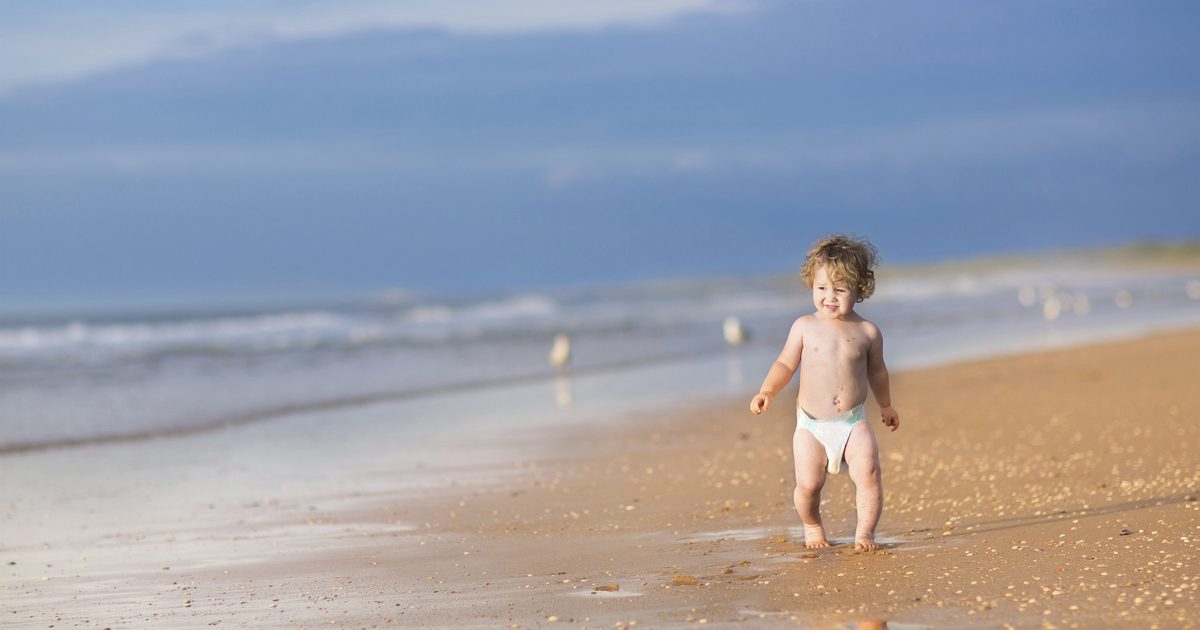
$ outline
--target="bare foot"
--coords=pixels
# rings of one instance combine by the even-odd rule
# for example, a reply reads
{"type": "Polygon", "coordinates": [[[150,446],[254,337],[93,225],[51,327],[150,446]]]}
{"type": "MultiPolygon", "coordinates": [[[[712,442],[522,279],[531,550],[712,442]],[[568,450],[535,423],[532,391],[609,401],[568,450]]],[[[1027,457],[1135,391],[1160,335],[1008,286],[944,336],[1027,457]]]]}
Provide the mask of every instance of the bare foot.
{"type": "Polygon", "coordinates": [[[803,525],[804,529],[805,547],[810,549],[825,548],[829,547],[830,545],[826,538],[822,524],[811,525],[804,523],[803,525]]]}
{"type": "Polygon", "coordinates": [[[873,537],[867,537],[863,538],[856,538],[854,547],[856,551],[869,552],[875,551],[879,549],[879,545],[874,541],[873,537]]]}

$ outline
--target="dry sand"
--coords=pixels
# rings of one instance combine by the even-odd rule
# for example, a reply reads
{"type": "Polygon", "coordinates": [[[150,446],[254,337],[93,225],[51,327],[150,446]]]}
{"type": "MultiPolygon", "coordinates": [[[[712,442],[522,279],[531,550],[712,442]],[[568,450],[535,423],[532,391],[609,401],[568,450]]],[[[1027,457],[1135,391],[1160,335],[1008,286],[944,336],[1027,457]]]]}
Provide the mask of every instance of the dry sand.
{"type": "Polygon", "coordinates": [[[790,506],[793,408],[784,394],[766,416],[750,416],[745,402],[510,436],[515,458],[548,449],[557,456],[520,459],[500,468],[464,470],[463,481],[421,491],[356,497],[340,509],[304,510],[304,503],[268,507],[273,517],[246,525],[246,514],[126,541],[116,548],[87,550],[89,568],[64,572],[42,566],[49,556],[14,555],[0,582],[1,625],[37,627],[378,627],[382,626],[537,627],[558,624],[593,627],[665,627],[725,625],[811,627],[1198,627],[1200,568],[1200,426],[1194,416],[1200,407],[1200,330],[1082,348],[967,363],[893,375],[893,394],[904,424],[898,433],[880,432],[885,499],[878,553],[853,553],[853,488],[845,475],[829,479],[822,510],[834,548],[814,552],[801,548],[798,518],[790,506]],[[175,565],[154,562],[169,547],[175,565]]]}

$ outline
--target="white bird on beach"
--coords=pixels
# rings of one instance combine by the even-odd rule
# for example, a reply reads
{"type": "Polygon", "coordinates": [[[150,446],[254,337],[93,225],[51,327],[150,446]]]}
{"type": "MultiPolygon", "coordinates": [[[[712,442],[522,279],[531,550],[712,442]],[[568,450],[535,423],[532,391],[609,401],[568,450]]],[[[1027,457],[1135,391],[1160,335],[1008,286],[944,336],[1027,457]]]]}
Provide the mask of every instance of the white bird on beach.
{"type": "Polygon", "coordinates": [[[557,367],[563,367],[567,365],[570,359],[570,338],[565,334],[558,334],[555,337],[550,351],[548,357],[550,364],[557,367]]]}
{"type": "Polygon", "coordinates": [[[1189,297],[1194,300],[1200,300],[1200,280],[1193,279],[1188,282],[1186,286],[1186,292],[1189,297]]]}
{"type": "Polygon", "coordinates": [[[724,319],[723,328],[723,333],[725,341],[730,345],[739,345],[743,343],[747,340],[747,334],[739,319],[733,316],[730,316],[724,319]]]}
{"type": "Polygon", "coordinates": [[[1046,321],[1053,321],[1059,318],[1062,312],[1063,306],[1061,301],[1056,297],[1052,297],[1046,300],[1043,305],[1043,316],[1046,321]]]}
{"type": "Polygon", "coordinates": [[[1037,300],[1037,293],[1033,287],[1023,286],[1018,290],[1018,300],[1021,305],[1028,308],[1033,306],[1037,300]]]}

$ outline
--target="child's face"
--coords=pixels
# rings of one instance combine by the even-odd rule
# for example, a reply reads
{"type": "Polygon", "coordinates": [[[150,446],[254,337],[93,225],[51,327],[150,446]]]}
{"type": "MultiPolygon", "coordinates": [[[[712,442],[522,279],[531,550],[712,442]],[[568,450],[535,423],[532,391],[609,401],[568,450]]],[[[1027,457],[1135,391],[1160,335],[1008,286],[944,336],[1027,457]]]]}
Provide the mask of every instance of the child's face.
{"type": "Polygon", "coordinates": [[[857,299],[857,291],[842,280],[833,280],[830,276],[827,266],[821,266],[815,271],[812,289],[814,305],[820,317],[832,319],[840,319],[852,313],[857,299]]]}

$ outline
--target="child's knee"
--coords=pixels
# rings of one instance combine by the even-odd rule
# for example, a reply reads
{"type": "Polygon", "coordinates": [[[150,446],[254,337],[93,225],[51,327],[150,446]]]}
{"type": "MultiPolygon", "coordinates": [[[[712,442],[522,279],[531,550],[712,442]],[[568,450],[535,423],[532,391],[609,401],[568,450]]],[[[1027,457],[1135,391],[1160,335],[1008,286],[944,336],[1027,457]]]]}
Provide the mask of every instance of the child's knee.
{"type": "Polygon", "coordinates": [[[856,484],[878,484],[881,479],[881,470],[878,461],[872,458],[862,462],[856,462],[856,465],[851,467],[851,477],[856,484]]]}
{"type": "Polygon", "coordinates": [[[798,504],[802,502],[809,502],[819,495],[823,483],[816,480],[798,480],[793,493],[794,501],[798,504]]]}

